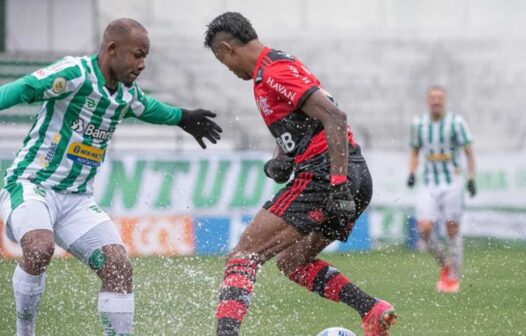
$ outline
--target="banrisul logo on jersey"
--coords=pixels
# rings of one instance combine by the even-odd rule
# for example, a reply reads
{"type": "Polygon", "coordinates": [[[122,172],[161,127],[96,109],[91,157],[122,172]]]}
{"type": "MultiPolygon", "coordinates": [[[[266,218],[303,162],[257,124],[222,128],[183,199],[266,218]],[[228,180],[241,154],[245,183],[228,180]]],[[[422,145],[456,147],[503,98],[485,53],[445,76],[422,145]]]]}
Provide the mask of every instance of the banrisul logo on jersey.
{"type": "Polygon", "coordinates": [[[71,128],[74,131],[85,136],[93,139],[100,142],[103,141],[107,141],[111,140],[114,130],[115,129],[107,129],[105,130],[97,128],[94,124],[91,123],[85,124],[84,120],[79,118],[72,123],[71,128]]]}
{"type": "Polygon", "coordinates": [[[99,167],[103,161],[104,155],[104,150],[102,149],[93,147],[85,144],[79,143],[72,143],[69,147],[67,153],[67,158],[85,165],[93,167],[99,167]]]}

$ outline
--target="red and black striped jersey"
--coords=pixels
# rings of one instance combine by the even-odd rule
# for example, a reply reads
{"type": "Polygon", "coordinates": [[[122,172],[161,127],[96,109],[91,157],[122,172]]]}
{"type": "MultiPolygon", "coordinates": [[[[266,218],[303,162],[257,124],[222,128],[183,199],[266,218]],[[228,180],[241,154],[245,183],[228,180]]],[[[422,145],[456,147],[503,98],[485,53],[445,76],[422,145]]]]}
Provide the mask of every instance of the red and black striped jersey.
{"type": "MultiPolygon", "coordinates": [[[[322,88],[318,79],[295,57],[283,52],[265,47],[258,59],[253,73],[254,85],[254,94],[258,108],[267,126],[279,145],[288,156],[295,158],[296,163],[302,162],[326,151],[328,147],[322,123],[301,111],[303,104],[316,90],[322,90],[333,101],[332,97],[322,88]]],[[[349,143],[355,145],[350,127],[348,133],[349,143]]]]}

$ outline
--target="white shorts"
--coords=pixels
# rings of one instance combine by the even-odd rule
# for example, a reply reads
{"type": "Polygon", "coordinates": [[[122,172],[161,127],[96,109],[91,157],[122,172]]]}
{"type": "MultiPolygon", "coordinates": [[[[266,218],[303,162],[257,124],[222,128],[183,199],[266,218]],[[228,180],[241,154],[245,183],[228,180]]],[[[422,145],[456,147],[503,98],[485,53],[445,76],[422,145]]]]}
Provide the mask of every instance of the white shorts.
{"type": "Polygon", "coordinates": [[[0,190],[0,214],[3,221],[6,225],[6,234],[13,242],[18,243],[27,232],[38,229],[46,229],[53,232],[57,244],[83,261],[94,249],[111,244],[123,244],[116,228],[109,217],[96,203],[92,195],[60,193],[34,184],[27,181],[19,181],[16,186],[0,190]],[[72,250],[74,246],[87,250],[79,251],[72,250]]]}
{"type": "Polygon", "coordinates": [[[464,208],[464,194],[462,181],[460,180],[448,185],[444,184],[437,186],[424,186],[420,192],[416,210],[417,220],[428,220],[433,222],[442,221],[452,221],[460,223],[464,208]]]}

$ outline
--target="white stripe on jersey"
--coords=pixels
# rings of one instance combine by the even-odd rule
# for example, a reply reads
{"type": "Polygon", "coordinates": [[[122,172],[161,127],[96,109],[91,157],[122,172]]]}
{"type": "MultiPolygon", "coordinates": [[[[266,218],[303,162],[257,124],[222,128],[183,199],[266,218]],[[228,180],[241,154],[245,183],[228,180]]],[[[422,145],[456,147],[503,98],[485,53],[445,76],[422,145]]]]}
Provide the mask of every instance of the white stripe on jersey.
{"type": "Polygon", "coordinates": [[[425,183],[434,185],[449,184],[459,177],[461,170],[459,163],[459,154],[461,147],[471,143],[471,135],[465,121],[461,116],[450,113],[446,113],[443,119],[436,121],[432,121],[428,113],[414,119],[412,125],[411,144],[413,148],[419,148],[424,158],[424,171],[425,183]]]}
{"type": "Polygon", "coordinates": [[[25,179],[59,191],[92,193],[92,185],[87,179],[93,178],[104,157],[104,150],[110,142],[113,133],[131,105],[135,108],[134,115],[140,115],[145,109],[143,103],[138,101],[140,88],[134,83],[131,89],[119,83],[118,90],[112,96],[99,80],[104,81],[101,71],[96,64],[97,57],[84,57],[68,57],[48,67],[36,71],[26,79],[37,88],[40,95],[39,99],[44,102],[37,116],[34,129],[30,133],[28,142],[19,152],[13,164],[8,170],[5,178],[6,182],[13,182],[19,179],[25,179]],[[45,122],[47,116],[49,119],[46,133],[41,137],[39,133],[45,122]],[[52,114],[47,114],[48,108],[53,108],[52,114]],[[71,156],[67,154],[69,149],[74,150],[71,156]],[[34,158],[28,155],[37,150],[34,158]],[[48,100],[60,96],[60,99],[48,100]],[[134,89],[134,94],[127,91],[134,89]],[[20,166],[23,170],[15,171],[20,166]],[[67,92],[68,95],[59,96],[67,92]]]}

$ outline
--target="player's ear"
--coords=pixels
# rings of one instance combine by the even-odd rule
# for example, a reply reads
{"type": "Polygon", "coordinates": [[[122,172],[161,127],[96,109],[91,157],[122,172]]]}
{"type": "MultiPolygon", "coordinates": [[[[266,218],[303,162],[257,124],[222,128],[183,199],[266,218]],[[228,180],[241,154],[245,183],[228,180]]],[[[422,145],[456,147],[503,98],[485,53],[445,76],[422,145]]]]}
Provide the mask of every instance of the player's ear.
{"type": "Polygon", "coordinates": [[[114,56],[115,56],[116,52],[117,52],[117,48],[116,43],[112,41],[107,44],[107,51],[109,55],[114,56]]]}
{"type": "Polygon", "coordinates": [[[224,54],[232,54],[234,49],[233,50],[233,46],[228,42],[226,41],[222,41],[219,43],[218,50],[218,51],[224,54]]]}

